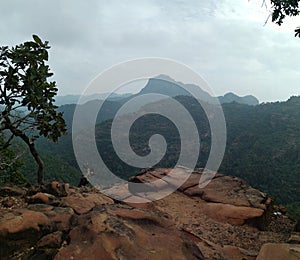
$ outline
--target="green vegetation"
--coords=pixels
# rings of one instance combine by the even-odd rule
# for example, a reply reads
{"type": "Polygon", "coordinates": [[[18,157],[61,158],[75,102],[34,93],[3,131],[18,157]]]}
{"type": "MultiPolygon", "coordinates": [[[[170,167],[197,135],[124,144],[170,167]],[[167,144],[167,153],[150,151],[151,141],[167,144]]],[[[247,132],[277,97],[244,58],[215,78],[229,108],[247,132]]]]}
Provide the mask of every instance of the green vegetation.
{"type": "MultiPolygon", "coordinates": [[[[0,184],[7,183],[23,184],[26,180],[24,176],[21,171],[22,163],[20,160],[20,155],[16,155],[12,149],[6,148],[8,149],[0,150],[0,184]]],[[[0,146],[4,144],[4,138],[1,134],[0,137],[0,146]]]]}
{"type": "MultiPolygon", "coordinates": [[[[300,198],[300,112],[300,97],[292,97],[287,101],[250,106],[236,103],[222,104],[227,126],[227,145],[225,155],[220,168],[221,173],[237,176],[243,178],[251,185],[271,195],[277,203],[286,205],[297,210],[293,205],[298,205],[300,198]]],[[[165,137],[168,145],[168,151],[162,160],[155,166],[164,167],[171,167],[176,164],[180,149],[180,138],[176,127],[167,119],[158,115],[147,115],[137,120],[131,128],[130,141],[132,148],[138,155],[145,155],[150,151],[148,145],[149,138],[154,134],[160,134],[165,137]]],[[[114,151],[111,141],[110,130],[112,120],[107,120],[96,126],[96,140],[101,156],[111,170],[119,176],[126,179],[141,170],[130,166],[120,160],[114,151]]],[[[187,96],[176,97],[190,112],[196,123],[200,134],[201,144],[201,151],[198,162],[197,167],[204,167],[210,150],[210,130],[207,118],[197,101],[187,96]]],[[[44,141],[39,143],[39,147],[53,153],[66,161],[74,168],[79,169],[73,153],[71,135],[66,135],[56,144],[50,144],[44,141]]],[[[158,101],[156,105],[162,105],[164,101],[158,101]]]]}
{"type": "Polygon", "coordinates": [[[44,62],[48,61],[48,42],[42,42],[38,36],[33,35],[33,41],[29,41],[11,48],[7,46],[0,47],[0,106],[1,110],[0,117],[0,132],[5,132],[6,139],[0,149],[5,150],[11,143],[15,137],[19,137],[28,147],[38,166],[37,176],[39,184],[43,182],[44,163],[36,149],[35,144],[35,140],[43,136],[55,142],[62,134],[66,132],[64,120],[61,113],[57,112],[54,103],[54,98],[58,92],[55,82],[49,82],[46,80],[54,74],[50,72],[49,66],[44,62]]]}
{"type": "MultiPolygon", "coordinates": [[[[293,97],[286,102],[269,103],[256,106],[250,106],[234,103],[223,105],[227,126],[228,136],[226,152],[219,171],[225,174],[237,176],[243,178],[251,185],[271,195],[277,203],[287,205],[298,202],[300,197],[300,116],[299,112],[300,106],[300,97],[293,97]]],[[[148,142],[151,135],[159,133],[165,136],[168,146],[168,152],[156,167],[171,167],[176,164],[180,149],[180,138],[174,125],[166,119],[157,115],[148,115],[137,120],[131,129],[131,146],[137,154],[144,155],[149,152],[148,142]]],[[[97,144],[101,148],[100,153],[107,165],[117,174],[125,179],[139,170],[124,164],[114,152],[110,138],[111,121],[106,121],[96,127],[97,144]]],[[[196,167],[204,167],[210,150],[210,131],[207,118],[198,103],[190,97],[182,96],[177,98],[190,112],[196,123],[201,137],[201,153],[196,167]]]]}
{"type": "MultiPolygon", "coordinates": [[[[45,168],[44,181],[50,181],[54,180],[61,181],[66,183],[70,183],[72,185],[77,186],[79,183],[81,175],[81,172],[67,163],[57,156],[51,154],[44,151],[38,150],[40,154],[42,159],[45,163],[45,168]]],[[[36,173],[33,171],[35,163],[29,153],[28,153],[21,158],[24,163],[23,164],[22,171],[30,183],[36,183],[36,173]]]]}
{"type": "Polygon", "coordinates": [[[286,207],[288,212],[290,216],[290,217],[296,221],[300,220],[299,219],[300,211],[300,202],[296,202],[294,203],[288,204],[286,207]]]}
{"type": "Polygon", "coordinates": [[[299,201],[300,195],[300,137],[299,133],[300,129],[300,117],[299,113],[300,101],[300,97],[294,97],[287,101],[288,102],[264,104],[254,107],[243,107],[237,104],[225,105],[224,109],[228,130],[228,144],[224,159],[220,169],[221,172],[237,176],[244,179],[253,186],[271,195],[275,199],[277,203],[287,204],[299,201]]]}

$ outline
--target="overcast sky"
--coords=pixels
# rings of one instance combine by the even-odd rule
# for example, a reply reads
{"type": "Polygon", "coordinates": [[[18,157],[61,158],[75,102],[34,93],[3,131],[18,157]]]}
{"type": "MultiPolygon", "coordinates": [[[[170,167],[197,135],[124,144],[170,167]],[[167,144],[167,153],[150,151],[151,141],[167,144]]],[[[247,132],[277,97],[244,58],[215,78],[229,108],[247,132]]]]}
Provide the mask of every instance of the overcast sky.
{"type": "Polygon", "coordinates": [[[300,24],[299,18],[287,21],[282,28],[270,23],[263,25],[268,16],[268,10],[261,7],[262,0],[187,0],[89,0],[85,1],[63,0],[44,1],[40,0],[1,0],[0,15],[0,45],[14,45],[30,39],[32,34],[37,34],[44,40],[49,40],[51,47],[50,65],[55,74],[55,79],[60,90],[60,95],[81,93],[91,80],[103,70],[115,64],[132,58],[151,57],[161,57],[173,59],[188,65],[206,79],[216,94],[221,95],[230,91],[241,95],[254,94],[261,102],[268,101],[286,100],[290,95],[300,95],[300,39],[294,38],[293,30],[300,24]]]}

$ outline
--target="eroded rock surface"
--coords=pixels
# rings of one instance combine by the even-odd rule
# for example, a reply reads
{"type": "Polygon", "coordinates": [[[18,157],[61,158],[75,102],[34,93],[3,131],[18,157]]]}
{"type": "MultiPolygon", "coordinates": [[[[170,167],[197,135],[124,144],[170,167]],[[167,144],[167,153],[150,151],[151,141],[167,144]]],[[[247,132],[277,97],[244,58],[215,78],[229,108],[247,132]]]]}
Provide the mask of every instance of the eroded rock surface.
{"type": "Polygon", "coordinates": [[[285,259],[290,260],[299,260],[300,258],[300,245],[288,244],[279,244],[267,243],[262,247],[257,258],[257,260],[281,260],[285,259]]]}
{"type": "MultiPolygon", "coordinates": [[[[70,187],[68,194],[56,195],[45,193],[39,188],[28,189],[25,194],[19,194],[18,200],[24,200],[21,208],[13,208],[1,207],[0,212],[0,259],[6,259],[134,259],[204,259],[199,247],[180,230],[169,216],[163,217],[159,211],[150,211],[146,209],[136,209],[125,204],[116,203],[111,199],[92,188],[74,188],[70,187]]],[[[0,200],[5,200],[5,194],[0,200]]]]}
{"type": "Polygon", "coordinates": [[[216,174],[210,183],[204,188],[198,188],[202,174],[213,174],[200,168],[188,176],[188,170],[181,168],[172,173],[167,169],[149,169],[130,179],[134,183],[147,183],[147,191],[132,190],[132,184],[115,186],[104,193],[109,194],[118,193],[118,200],[129,199],[126,203],[112,199],[91,187],[75,188],[63,183],[53,182],[46,185],[28,188],[12,187],[7,186],[1,189],[0,196],[0,259],[231,259],[255,259],[259,254],[268,255],[270,246],[261,247],[267,243],[275,243],[286,244],[290,237],[290,248],[295,248],[293,242],[298,233],[294,232],[291,238],[294,225],[285,214],[274,215],[273,201],[265,194],[254,189],[238,178],[216,174]],[[159,192],[178,186],[179,181],[182,182],[177,191],[160,200],[149,202],[159,192]],[[148,196],[146,200],[142,198],[141,194],[148,196]]]}

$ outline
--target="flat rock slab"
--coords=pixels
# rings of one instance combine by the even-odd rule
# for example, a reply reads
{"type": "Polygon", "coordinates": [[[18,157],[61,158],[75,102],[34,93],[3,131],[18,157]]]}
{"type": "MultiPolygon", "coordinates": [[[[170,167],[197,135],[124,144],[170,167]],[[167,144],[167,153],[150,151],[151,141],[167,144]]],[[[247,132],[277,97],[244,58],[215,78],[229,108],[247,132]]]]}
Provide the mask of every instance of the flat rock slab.
{"type": "Polygon", "coordinates": [[[66,197],[62,198],[62,205],[73,208],[74,211],[78,214],[84,214],[90,211],[96,206],[108,204],[114,204],[113,200],[104,195],[99,193],[89,194],[73,193],[75,194],[70,195],[66,197]]]}
{"type": "Polygon", "coordinates": [[[263,245],[261,249],[257,258],[257,260],[299,260],[300,258],[300,245],[296,244],[276,244],[268,243],[263,245]]]}
{"type": "Polygon", "coordinates": [[[204,213],[216,220],[234,225],[242,225],[244,224],[246,220],[260,217],[264,214],[264,210],[256,208],[245,207],[241,206],[236,206],[228,204],[214,203],[208,203],[203,206],[204,213]]]}

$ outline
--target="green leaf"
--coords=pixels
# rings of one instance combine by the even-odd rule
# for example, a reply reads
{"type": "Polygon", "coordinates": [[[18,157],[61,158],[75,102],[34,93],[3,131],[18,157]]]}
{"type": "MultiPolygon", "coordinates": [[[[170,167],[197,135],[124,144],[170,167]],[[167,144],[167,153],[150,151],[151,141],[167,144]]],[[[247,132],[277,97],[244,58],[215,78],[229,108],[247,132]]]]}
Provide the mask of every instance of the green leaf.
{"type": "Polygon", "coordinates": [[[43,43],[40,38],[36,35],[31,36],[33,37],[34,41],[40,45],[43,45],[43,43]]]}

